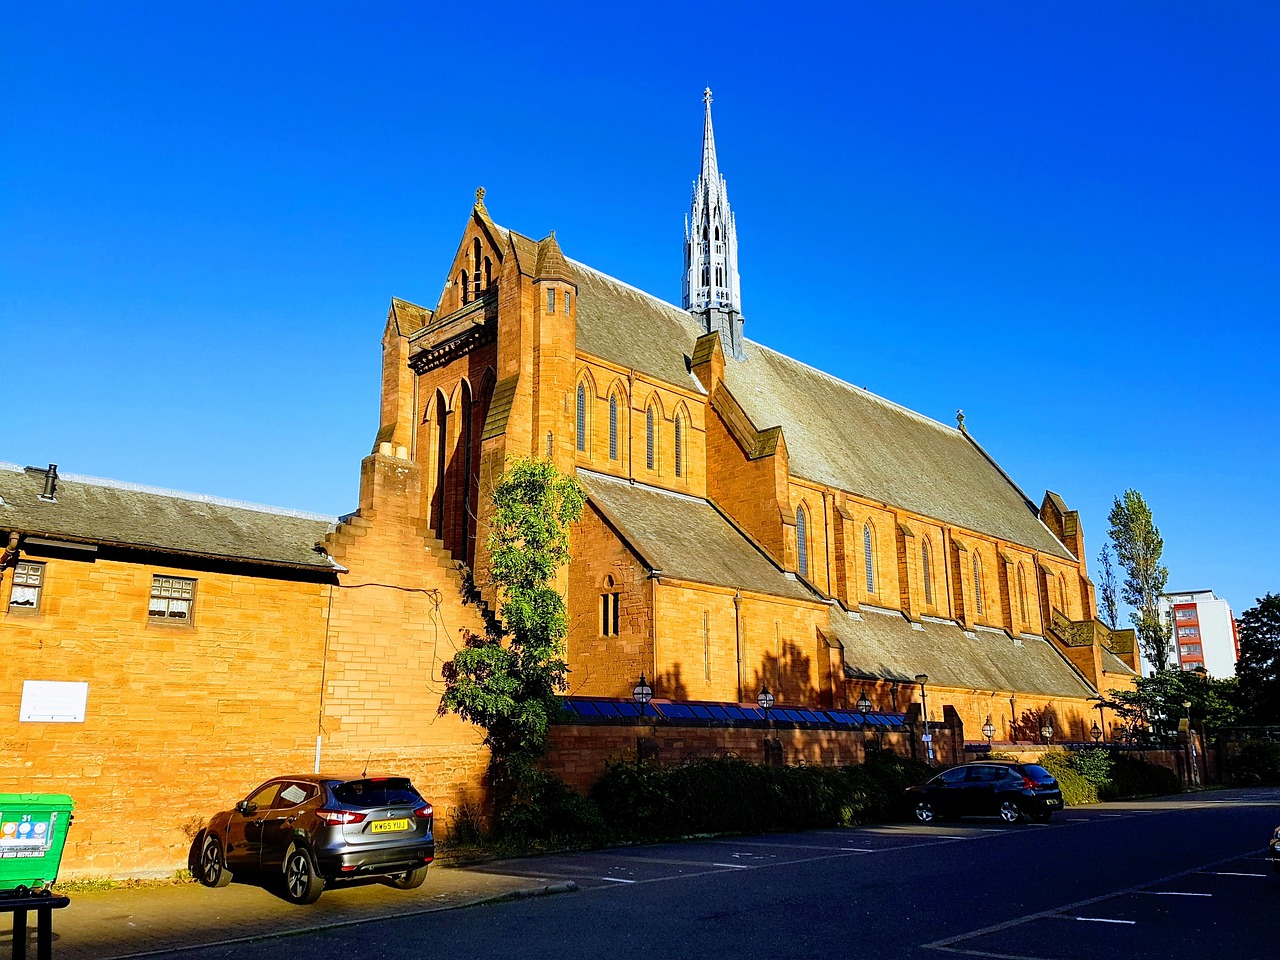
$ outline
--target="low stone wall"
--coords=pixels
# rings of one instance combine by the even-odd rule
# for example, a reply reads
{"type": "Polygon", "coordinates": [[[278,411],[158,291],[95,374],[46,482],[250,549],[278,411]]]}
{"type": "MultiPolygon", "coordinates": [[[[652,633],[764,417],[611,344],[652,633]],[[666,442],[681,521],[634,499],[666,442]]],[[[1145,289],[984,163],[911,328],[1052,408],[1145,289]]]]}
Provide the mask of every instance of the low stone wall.
{"type": "Polygon", "coordinates": [[[868,749],[882,749],[908,756],[920,749],[911,730],[877,735],[861,731],[740,726],[688,726],[665,723],[558,724],[551,728],[550,750],[544,767],[578,790],[586,793],[602,774],[608,761],[646,759],[662,764],[673,764],[696,758],[732,756],[756,763],[835,766],[862,763],[868,749]]]}

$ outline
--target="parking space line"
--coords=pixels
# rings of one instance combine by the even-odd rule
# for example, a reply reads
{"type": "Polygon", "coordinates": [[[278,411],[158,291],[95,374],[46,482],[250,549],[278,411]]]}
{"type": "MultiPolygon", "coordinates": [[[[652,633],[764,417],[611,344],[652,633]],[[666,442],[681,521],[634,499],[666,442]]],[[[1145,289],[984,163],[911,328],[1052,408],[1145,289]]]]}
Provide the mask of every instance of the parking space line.
{"type": "Polygon", "coordinates": [[[711,866],[736,869],[752,869],[752,866],[747,864],[714,863],[711,866]]]}
{"type": "Polygon", "coordinates": [[[1267,875],[1263,873],[1230,872],[1226,871],[1204,871],[1207,875],[1224,876],[1235,876],[1244,877],[1265,878],[1267,875]]]}
{"type": "Polygon", "coordinates": [[[1078,916],[1073,918],[1078,921],[1131,925],[1136,925],[1136,921],[1130,920],[1107,918],[1085,917],[1078,916]]]}
{"type": "MultiPolygon", "coordinates": [[[[1243,856],[1238,854],[1204,864],[1141,884],[1109,892],[1070,904],[1026,915],[961,934],[922,944],[924,948],[950,952],[972,954],[977,953],[961,945],[963,941],[970,940],[1011,929],[1039,919],[1071,916],[1067,911],[1097,904],[1129,894],[1145,892],[1152,887],[1199,873],[1205,872],[1206,868],[1238,862],[1243,856]]],[[[1125,925],[1135,925],[1137,921],[1127,921],[1102,918],[1074,917],[1083,921],[1119,923],[1125,925]]]]}
{"type": "Polygon", "coordinates": [[[1137,894],[1159,896],[1174,896],[1197,897],[1213,897],[1212,893],[1192,892],[1165,891],[1139,890],[1134,892],[1137,894]]]}
{"type": "Polygon", "coordinates": [[[877,850],[869,848],[859,848],[845,847],[839,849],[843,852],[872,853],[878,852],[877,850]]]}
{"type": "Polygon", "coordinates": [[[604,881],[627,884],[633,884],[639,882],[633,879],[627,879],[611,877],[601,877],[600,879],[604,881]]]}

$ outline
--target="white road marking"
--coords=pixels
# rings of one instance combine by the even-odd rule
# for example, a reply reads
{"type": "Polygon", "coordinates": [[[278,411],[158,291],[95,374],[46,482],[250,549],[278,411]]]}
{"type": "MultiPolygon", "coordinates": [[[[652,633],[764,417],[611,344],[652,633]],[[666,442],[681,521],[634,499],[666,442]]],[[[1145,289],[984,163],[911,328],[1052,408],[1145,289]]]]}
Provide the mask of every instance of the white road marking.
{"type": "Polygon", "coordinates": [[[632,884],[637,882],[636,880],[611,877],[602,877],[601,880],[606,881],[619,883],[632,884]]]}
{"type": "Polygon", "coordinates": [[[1188,892],[1166,891],[1158,891],[1140,890],[1134,892],[1140,894],[1160,896],[1162,895],[1169,896],[1202,897],[1213,897],[1211,893],[1188,892]]]}
{"type": "Polygon", "coordinates": [[[878,851],[870,848],[859,848],[845,847],[840,849],[841,851],[846,852],[873,853],[878,851]]]}
{"type": "Polygon", "coordinates": [[[750,865],[741,864],[719,863],[713,863],[712,866],[736,869],[751,869],[750,865]]]}
{"type": "Polygon", "coordinates": [[[1263,873],[1229,872],[1223,871],[1204,871],[1210,875],[1250,877],[1265,878],[1267,875],[1263,873]]]}
{"type": "Polygon", "coordinates": [[[1089,922],[1096,922],[1116,924],[1136,925],[1136,921],[1119,919],[1087,917],[1078,917],[1073,918],[1078,921],[1089,922]]]}

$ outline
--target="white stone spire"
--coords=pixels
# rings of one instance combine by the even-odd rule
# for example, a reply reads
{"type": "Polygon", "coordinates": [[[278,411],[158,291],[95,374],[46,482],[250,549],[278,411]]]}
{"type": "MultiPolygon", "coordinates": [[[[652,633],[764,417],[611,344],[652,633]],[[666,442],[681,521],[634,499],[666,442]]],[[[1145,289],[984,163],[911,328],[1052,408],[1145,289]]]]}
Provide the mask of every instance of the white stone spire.
{"type": "Polygon", "coordinates": [[[691,211],[685,222],[685,270],[683,284],[683,307],[702,319],[706,332],[717,331],[721,333],[726,355],[742,358],[742,325],[740,284],[738,270],[736,224],[728,202],[726,184],[718,169],[711,114],[712,93],[708,87],[704,92],[705,112],[701,171],[693,187],[691,211]]]}

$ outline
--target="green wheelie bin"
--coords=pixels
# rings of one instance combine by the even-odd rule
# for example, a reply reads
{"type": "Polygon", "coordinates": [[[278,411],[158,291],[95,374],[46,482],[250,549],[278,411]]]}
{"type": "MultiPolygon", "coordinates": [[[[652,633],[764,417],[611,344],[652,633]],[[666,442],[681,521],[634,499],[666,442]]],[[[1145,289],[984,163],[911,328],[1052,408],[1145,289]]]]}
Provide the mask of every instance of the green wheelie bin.
{"type": "Polygon", "coordinates": [[[74,806],[72,798],[66,794],[16,793],[0,793],[0,891],[28,891],[52,885],[56,879],[74,806]]]}

